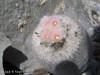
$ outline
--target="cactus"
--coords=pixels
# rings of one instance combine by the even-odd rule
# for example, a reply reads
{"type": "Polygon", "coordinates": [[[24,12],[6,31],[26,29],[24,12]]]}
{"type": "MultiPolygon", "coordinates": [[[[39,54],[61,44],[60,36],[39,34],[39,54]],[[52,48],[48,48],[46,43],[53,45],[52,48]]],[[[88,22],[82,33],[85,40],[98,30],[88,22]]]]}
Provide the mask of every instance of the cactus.
{"type": "Polygon", "coordinates": [[[78,69],[82,71],[87,65],[89,58],[88,53],[90,49],[89,45],[88,42],[89,44],[89,39],[85,30],[81,25],[77,23],[72,19],[67,16],[63,15],[54,15],[52,16],[44,16],[41,20],[37,27],[36,28],[33,32],[32,39],[32,49],[34,53],[36,53],[37,56],[43,68],[51,72],[51,73],[55,73],[56,66],[62,62],[65,61],[70,61],[74,63],[78,66],[78,69]],[[59,29],[58,35],[59,35],[57,39],[56,38],[54,39],[50,39],[56,35],[52,35],[52,33],[54,33],[58,31],[59,29]],[[45,37],[44,33],[45,25],[46,23],[47,27],[45,27],[49,30],[45,32],[47,35],[47,37],[45,38],[42,37],[41,34],[45,37]],[[52,20],[57,22],[55,23],[54,24],[58,27],[54,28],[56,29],[50,28],[50,25],[52,28],[53,22],[52,24],[52,20]],[[57,20],[55,19],[56,17],[57,19],[57,20]],[[50,31],[50,33],[47,32],[50,31]],[[48,20],[48,24],[47,22],[48,20]]]}

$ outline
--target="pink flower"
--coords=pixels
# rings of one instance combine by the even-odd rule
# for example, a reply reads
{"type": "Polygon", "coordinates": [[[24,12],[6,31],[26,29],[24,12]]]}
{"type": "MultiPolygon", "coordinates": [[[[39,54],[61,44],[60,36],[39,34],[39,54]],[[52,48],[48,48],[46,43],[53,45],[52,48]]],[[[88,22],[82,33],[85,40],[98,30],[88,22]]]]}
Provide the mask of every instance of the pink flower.
{"type": "Polygon", "coordinates": [[[62,33],[60,31],[56,30],[51,33],[51,37],[52,41],[56,42],[61,40],[62,38],[62,33]]]}
{"type": "Polygon", "coordinates": [[[51,34],[49,31],[44,30],[41,34],[41,37],[43,40],[48,42],[52,40],[50,38],[51,34]]]}
{"type": "Polygon", "coordinates": [[[60,25],[60,21],[59,18],[55,17],[54,17],[52,18],[51,18],[50,22],[53,27],[58,27],[60,25]]]}
{"type": "Polygon", "coordinates": [[[40,24],[44,27],[42,28],[48,27],[50,23],[49,18],[50,17],[44,16],[43,19],[42,19],[40,24]]]}

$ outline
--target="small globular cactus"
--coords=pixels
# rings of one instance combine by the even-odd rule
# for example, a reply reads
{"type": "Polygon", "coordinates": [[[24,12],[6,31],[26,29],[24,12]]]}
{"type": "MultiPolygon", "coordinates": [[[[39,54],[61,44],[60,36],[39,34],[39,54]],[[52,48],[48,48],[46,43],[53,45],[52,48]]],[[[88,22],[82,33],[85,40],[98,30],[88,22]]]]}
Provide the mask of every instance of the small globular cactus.
{"type": "Polygon", "coordinates": [[[76,22],[75,23],[73,19],[72,19],[67,16],[63,15],[55,15],[51,16],[46,16],[42,17],[38,25],[34,31],[33,32],[32,39],[31,43],[32,41],[32,46],[33,52],[37,54],[38,59],[42,65],[42,67],[50,72],[55,73],[55,69],[58,64],[62,62],[67,60],[70,61],[71,61],[77,65],[80,70],[82,70],[84,65],[86,66],[84,67],[88,66],[86,65],[87,63],[89,58],[88,55],[88,51],[90,50],[89,47],[89,40],[87,34],[85,30],[80,24],[76,22]]]}

